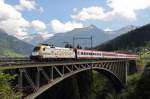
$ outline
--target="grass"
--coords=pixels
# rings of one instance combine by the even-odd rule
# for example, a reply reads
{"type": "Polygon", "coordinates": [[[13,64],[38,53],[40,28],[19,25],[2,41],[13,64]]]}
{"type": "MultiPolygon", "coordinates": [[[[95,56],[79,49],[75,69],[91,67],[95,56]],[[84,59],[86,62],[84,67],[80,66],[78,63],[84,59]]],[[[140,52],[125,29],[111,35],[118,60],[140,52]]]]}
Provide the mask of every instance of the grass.
{"type": "Polygon", "coordinates": [[[18,57],[22,57],[24,55],[22,55],[10,50],[4,50],[3,53],[4,57],[5,56],[18,57]]]}

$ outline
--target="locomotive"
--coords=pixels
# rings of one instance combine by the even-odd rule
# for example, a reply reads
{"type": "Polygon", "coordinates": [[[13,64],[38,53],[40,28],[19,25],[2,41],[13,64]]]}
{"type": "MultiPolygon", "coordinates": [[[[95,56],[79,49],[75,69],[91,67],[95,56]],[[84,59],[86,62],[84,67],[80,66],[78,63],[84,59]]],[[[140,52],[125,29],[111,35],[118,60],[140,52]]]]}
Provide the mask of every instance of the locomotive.
{"type": "Polygon", "coordinates": [[[137,59],[138,56],[133,54],[126,54],[114,52],[99,51],[93,50],[78,49],[74,48],[70,48],[56,47],[46,44],[41,44],[37,46],[36,45],[32,52],[30,58],[36,60],[59,60],[76,59],[76,60],[83,59],[111,59],[137,59]]]}

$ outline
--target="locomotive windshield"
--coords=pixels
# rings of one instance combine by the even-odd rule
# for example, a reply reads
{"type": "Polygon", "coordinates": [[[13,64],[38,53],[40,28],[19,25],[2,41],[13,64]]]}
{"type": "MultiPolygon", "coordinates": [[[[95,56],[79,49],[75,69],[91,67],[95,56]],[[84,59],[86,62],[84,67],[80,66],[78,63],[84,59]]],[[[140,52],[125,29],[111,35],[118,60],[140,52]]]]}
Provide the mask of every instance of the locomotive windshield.
{"type": "Polygon", "coordinates": [[[33,51],[39,51],[40,49],[40,47],[35,47],[33,51]]]}

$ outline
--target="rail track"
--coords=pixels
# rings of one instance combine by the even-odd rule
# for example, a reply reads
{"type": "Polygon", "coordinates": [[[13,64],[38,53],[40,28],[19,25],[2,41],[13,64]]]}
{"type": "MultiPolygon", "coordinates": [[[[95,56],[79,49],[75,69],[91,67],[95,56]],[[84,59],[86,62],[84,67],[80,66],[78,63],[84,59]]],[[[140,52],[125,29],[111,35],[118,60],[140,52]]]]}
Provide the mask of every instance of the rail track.
{"type": "Polygon", "coordinates": [[[7,66],[13,65],[24,64],[28,64],[31,63],[29,64],[33,63],[32,59],[31,61],[29,57],[0,57],[0,66],[4,66],[9,65],[7,66]]]}
{"type": "Polygon", "coordinates": [[[0,62],[10,62],[23,61],[31,61],[29,57],[0,57],[0,62]]]}

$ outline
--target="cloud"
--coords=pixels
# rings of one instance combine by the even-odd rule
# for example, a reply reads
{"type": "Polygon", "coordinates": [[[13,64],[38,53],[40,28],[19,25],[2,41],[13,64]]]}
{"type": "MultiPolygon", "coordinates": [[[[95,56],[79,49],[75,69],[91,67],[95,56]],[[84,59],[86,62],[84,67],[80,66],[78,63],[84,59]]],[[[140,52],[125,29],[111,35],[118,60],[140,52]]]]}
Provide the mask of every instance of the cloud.
{"type": "Polygon", "coordinates": [[[19,12],[12,6],[5,3],[4,0],[0,0],[0,29],[2,29],[11,35],[15,36],[19,38],[24,37],[22,36],[27,35],[27,29],[30,25],[28,21],[27,20],[23,18],[22,14],[19,12]]]}
{"type": "Polygon", "coordinates": [[[44,32],[40,32],[39,34],[45,39],[47,39],[55,35],[52,33],[50,33],[46,31],[44,32]]]}
{"type": "Polygon", "coordinates": [[[35,30],[39,32],[45,30],[46,28],[46,27],[45,23],[39,20],[33,20],[31,23],[31,28],[32,26],[35,30]]]}
{"type": "Polygon", "coordinates": [[[52,27],[53,32],[57,32],[55,33],[60,32],[64,32],[73,30],[75,28],[82,28],[83,26],[83,24],[75,22],[67,21],[69,22],[63,23],[58,20],[56,18],[54,21],[53,19],[50,23],[51,29],[52,27]]]}
{"type": "Polygon", "coordinates": [[[107,0],[108,6],[113,9],[112,12],[114,15],[118,13],[119,14],[126,18],[130,19],[134,19],[134,21],[137,17],[137,12],[135,11],[142,10],[143,10],[150,7],[150,0],[107,0]]]}
{"type": "Polygon", "coordinates": [[[72,15],[70,16],[74,19],[78,19],[84,21],[90,19],[96,19],[100,20],[104,18],[105,16],[104,9],[100,7],[96,6],[92,6],[94,7],[84,8],[76,15],[72,15]]]}
{"type": "Polygon", "coordinates": [[[108,26],[105,30],[104,28],[104,31],[114,31],[110,28],[108,26]]]}
{"type": "Polygon", "coordinates": [[[150,7],[150,0],[107,0],[107,7],[112,10],[106,11],[106,9],[105,8],[98,6],[94,6],[86,8],[84,8],[77,13],[78,14],[72,15],[71,16],[73,19],[85,21],[86,20],[103,20],[107,21],[117,17],[117,18],[119,17],[131,20],[136,20],[137,18],[137,13],[138,15],[137,11],[146,9],[150,7]]]}
{"type": "Polygon", "coordinates": [[[20,0],[18,5],[15,5],[15,8],[20,11],[27,10],[29,11],[37,9],[38,10],[41,12],[43,12],[43,8],[39,6],[38,5],[35,1],[37,0],[20,0]]]}

